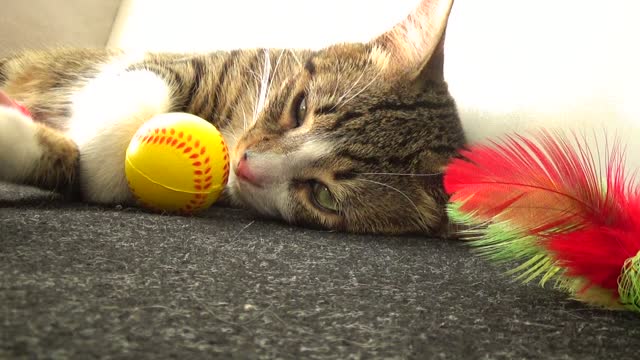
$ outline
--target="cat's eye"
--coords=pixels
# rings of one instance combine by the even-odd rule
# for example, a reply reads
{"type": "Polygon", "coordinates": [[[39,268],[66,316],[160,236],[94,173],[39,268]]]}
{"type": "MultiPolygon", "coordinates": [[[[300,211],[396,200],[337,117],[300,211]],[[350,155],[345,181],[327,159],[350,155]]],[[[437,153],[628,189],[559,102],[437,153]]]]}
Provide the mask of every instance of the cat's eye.
{"type": "Polygon", "coordinates": [[[336,200],[330,192],[327,186],[319,182],[315,181],[311,183],[311,193],[313,201],[315,205],[327,211],[333,212],[337,212],[338,206],[336,200]]]}
{"type": "Polygon", "coordinates": [[[294,104],[293,112],[294,120],[294,128],[300,127],[303,123],[305,119],[307,112],[306,98],[304,94],[298,95],[294,104]]]}

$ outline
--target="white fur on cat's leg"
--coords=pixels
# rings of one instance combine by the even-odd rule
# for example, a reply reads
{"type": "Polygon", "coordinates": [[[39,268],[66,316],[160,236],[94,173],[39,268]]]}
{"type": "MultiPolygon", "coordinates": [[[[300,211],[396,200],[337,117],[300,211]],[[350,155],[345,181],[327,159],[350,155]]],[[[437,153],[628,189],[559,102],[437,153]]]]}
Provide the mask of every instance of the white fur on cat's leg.
{"type": "Polygon", "coordinates": [[[34,168],[42,155],[43,149],[38,140],[37,133],[38,126],[29,118],[16,109],[0,106],[0,181],[19,182],[23,181],[34,168]]]}
{"type": "Polygon", "coordinates": [[[89,201],[103,203],[124,203],[132,201],[132,197],[127,184],[124,169],[125,153],[132,136],[141,125],[155,115],[169,111],[171,107],[171,91],[165,81],[150,71],[105,71],[72,96],[72,116],[67,134],[76,142],[80,151],[80,180],[84,198],[89,201]]]}

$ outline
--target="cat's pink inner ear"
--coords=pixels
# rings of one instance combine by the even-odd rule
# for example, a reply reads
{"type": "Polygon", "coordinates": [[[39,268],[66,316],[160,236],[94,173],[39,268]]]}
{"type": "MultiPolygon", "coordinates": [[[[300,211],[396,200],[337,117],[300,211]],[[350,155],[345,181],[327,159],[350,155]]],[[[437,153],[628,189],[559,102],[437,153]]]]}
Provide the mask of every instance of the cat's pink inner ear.
{"type": "Polygon", "coordinates": [[[424,67],[428,64],[431,57],[441,46],[453,0],[421,0],[418,6],[408,17],[388,31],[375,38],[372,43],[384,49],[390,56],[390,65],[396,68],[412,71],[417,74],[423,71],[424,67]]]}

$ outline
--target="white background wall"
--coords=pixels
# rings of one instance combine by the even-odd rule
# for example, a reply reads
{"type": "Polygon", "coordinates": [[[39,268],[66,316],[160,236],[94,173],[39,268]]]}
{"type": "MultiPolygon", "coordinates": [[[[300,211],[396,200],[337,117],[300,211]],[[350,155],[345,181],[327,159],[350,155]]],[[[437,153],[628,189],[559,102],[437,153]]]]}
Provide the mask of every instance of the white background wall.
{"type": "Polygon", "coordinates": [[[127,48],[148,48],[159,50],[191,51],[196,50],[229,49],[248,47],[290,47],[319,48],[335,42],[348,41],[366,41],[374,34],[382,32],[405,17],[415,6],[417,0],[390,0],[386,1],[370,0],[125,0],[110,40],[110,45],[127,48]]]}
{"type": "MultiPolygon", "coordinates": [[[[446,72],[451,89],[458,101],[464,125],[472,142],[509,132],[544,127],[558,127],[599,132],[603,130],[622,136],[629,146],[633,164],[640,164],[640,2],[631,0],[456,0],[447,35],[446,72]]],[[[365,41],[402,19],[416,4],[418,0],[318,0],[314,1],[278,0],[265,1],[255,0],[218,1],[196,0],[127,0],[109,44],[129,48],[151,48],[159,50],[194,50],[262,46],[318,48],[336,41],[365,41]]]]}
{"type": "Polygon", "coordinates": [[[0,56],[26,48],[42,48],[61,45],[80,47],[104,47],[110,35],[113,23],[120,5],[121,0],[0,0],[0,56]]]}
{"type": "MultiPolygon", "coordinates": [[[[464,124],[471,140],[475,141],[514,130],[559,126],[572,129],[606,130],[624,136],[636,164],[640,163],[640,2],[635,0],[456,0],[448,31],[446,70],[451,89],[458,100],[464,124]]],[[[109,42],[113,46],[138,49],[188,51],[260,46],[317,48],[336,41],[364,41],[389,28],[411,10],[419,0],[125,0],[109,42]]],[[[13,2],[0,13],[0,53],[18,47],[49,46],[62,43],[77,46],[100,44],[95,28],[103,28],[112,22],[115,0],[68,0],[63,1],[26,0],[13,2]]]]}

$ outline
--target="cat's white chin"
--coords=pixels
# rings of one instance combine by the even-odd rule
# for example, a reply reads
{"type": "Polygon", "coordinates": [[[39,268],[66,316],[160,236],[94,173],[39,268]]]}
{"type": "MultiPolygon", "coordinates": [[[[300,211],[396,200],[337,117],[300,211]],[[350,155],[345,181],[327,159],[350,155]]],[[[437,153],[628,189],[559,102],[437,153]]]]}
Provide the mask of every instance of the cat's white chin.
{"type": "Polygon", "coordinates": [[[286,183],[274,183],[267,185],[262,185],[258,186],[240,178],[234,177],[233,181],[230,181],[230,193],[232,198],[247,207],[256,211],[266,217],[282,218],[288,221],[293,221],[293,216],[289,190],[286,183]]]}

